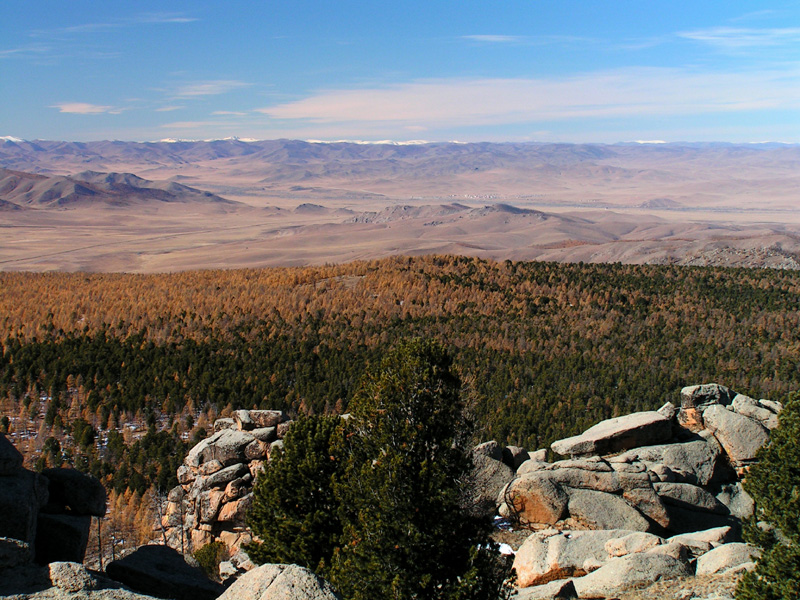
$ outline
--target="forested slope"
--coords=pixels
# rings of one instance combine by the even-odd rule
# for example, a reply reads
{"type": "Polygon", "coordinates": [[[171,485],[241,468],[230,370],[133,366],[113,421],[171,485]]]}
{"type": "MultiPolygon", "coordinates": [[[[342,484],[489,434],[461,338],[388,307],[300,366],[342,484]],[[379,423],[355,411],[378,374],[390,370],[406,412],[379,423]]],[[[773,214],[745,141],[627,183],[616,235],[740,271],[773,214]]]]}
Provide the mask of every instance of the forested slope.
{"type": "MultiPolygon", "coordinates": [[[[294,412],[342,412],[365,368],[398,339],[417,336],[438,338],[450,351],[470,388],[482,437],[534,448],[578,432],[601,419],[674,401],[681,386],[714,380],[751,396],[777,398],[800,387],[800,274],[786,271],[648,266],[494,262],[462,257],[405,257],[317,268],[186,272],[160,275],[0,273],[0,397],[9,411],[43,414],[42,438],[82,417],[99,432],[135,417],[170,430],[177,449],[179,433],[205,425],[218,414],[240,407],[279,408],[294,412]]],[[[134,468],[143,478],[140,488],[168,477],[144,464],[134,468]]],[[[86,445],[85,451],[96,472],[108,449],[86,445]]]]}

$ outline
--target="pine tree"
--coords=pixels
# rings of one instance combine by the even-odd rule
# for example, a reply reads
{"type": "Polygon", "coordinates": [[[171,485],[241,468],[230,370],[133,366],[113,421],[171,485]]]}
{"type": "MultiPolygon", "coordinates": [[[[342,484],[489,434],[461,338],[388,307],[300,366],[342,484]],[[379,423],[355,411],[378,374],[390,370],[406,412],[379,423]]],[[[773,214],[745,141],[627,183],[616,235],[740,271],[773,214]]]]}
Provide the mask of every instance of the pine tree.
{"type": "Polygon", "coordinates": [[[262,541],[249,544],[245,549],[255,563],[279,563],[298,564],[323,574],[341,534],[341,528],[337,516],[337,505],[333,494],[332,477],[339,465],[331,451],[331,443],[338,426],[339,417],[305,416],[295,421],[285,438],[283,452],[273,455],[254,485],[254,503],[248,514],[248,521],[254,533],[262,541]]]}
{"type": "Polygon", "coordinates": [[[800,394],[796,393],[789,397],[780,415],[779,426],[772,431],[770,443],[758,452],[759,462],[750,469],[744,484],[745,489],[755,500],[755,515],[745,529],[745,540],[763,549],[754,572],[744,574],[736,590],[736,600],[787,600],[800,598],[800,394]]]}
{"type": "Polygon", "coordinates": [[[331,578],[348,600],[470,599],[475,600],[500,598],[509,567],[496,553],[489,539],[489,523],[468,515],[462,508],[463,489],[471,464],[468,449],[469,429],[460,395],[460,381],[451,369],[451,359],[439,344],[418,339],[403,343],[385,357],[378,370],[368,374],[353,401],[341,448],[345,469],[335,485],[343,527],[341,546],[334,555],[331,578]]]}

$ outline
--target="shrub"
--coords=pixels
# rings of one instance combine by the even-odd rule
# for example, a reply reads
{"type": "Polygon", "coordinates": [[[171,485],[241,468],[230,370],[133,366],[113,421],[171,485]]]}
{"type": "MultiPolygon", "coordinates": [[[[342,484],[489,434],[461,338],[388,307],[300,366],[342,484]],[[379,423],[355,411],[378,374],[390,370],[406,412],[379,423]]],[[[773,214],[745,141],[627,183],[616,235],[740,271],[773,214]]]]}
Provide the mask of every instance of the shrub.
{"type": "Polygon", "coordinates": [[[779,420],[779,425],[772,433],[770,443],[759,451],[757,457],[760,461],[751,468],[744,483],[745,489],[755,500],[755,515],[745,527],[745,540],[762,548],[762,554],[754,571],[743,576],[738,585],[736,593],[737,600],[793,600],[800,597],[800,394],[794,393],[788,398],[779,420]]]}

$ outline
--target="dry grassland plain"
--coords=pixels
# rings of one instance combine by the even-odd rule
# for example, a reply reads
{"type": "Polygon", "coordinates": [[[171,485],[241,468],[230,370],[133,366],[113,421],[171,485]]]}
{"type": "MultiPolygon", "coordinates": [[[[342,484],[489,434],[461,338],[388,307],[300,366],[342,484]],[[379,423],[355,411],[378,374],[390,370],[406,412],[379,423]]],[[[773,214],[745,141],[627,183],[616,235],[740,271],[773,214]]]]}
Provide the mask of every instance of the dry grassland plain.
{"type": "Polygon", "coordinates": [[[404,254],[463,254],[495,259],[797,267],[800,242],[800,153],[796,147],[753,150],[747,146],[705,149],[670,147],[670,152],[616,146],[610,155],[580,157],[583,146],[567,147],[571,157],[520,163],[498,156],[491,146],[467,158],[449,155],[446,148],[432,158],[358,157],[347,161],[322,155],[269,161],[260,156],[205,156],[180,162],[123,154],[89,159],[45,152],[35,156],[0,152],[0,166],[47,175],[73,175],[86,170],[133,173],[148,180],[170,180],[218,195],[237,204],[206,202],[150,202],[117,207],[99,203],[63,208],[0,208],[0,270],[165,272],[192,269],[312,265],[404,254]]]}

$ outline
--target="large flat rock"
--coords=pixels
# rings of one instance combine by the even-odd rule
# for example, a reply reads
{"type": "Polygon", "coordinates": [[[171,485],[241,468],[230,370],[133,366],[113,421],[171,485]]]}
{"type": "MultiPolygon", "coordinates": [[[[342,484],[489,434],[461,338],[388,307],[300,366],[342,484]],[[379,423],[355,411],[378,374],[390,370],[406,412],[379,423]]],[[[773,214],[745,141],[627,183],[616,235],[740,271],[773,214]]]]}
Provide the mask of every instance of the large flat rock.
{"type": "Polygon", "coordinates": [[[620,590],[628,586],[650,583],[662,579],[667,579],[690,576],[691,572],[687,564],[680,560],[664,554],[636,553],[611,560],[595,571],[583,577],[573,579],[573,584],[580,598],[603,598],[616,597],[620,590]]]}
{"type": "Polygon", "coordinates": [[[669,440],[672,435],[672,421],[656,411],[645,411],[603,421],[590,428],[580,435],[556,441],[551,445],[551,449],[558,454],[565,456],[574,456],[600,454],[609,454],[622,451],[641,446],[660,444],[669,440]]]}
{"type": "Polygon", "coordinates": [[[555,580],[584,575],[592,569],[610,560],[604,545],[610,540],[624,537],[635,532],[628,530],[612,530],[592,531],[588,530],[562,531],[552,529],[531,534],[516,553],[514,565],[517,575],[517,585],[522,588],[537,585],[542,585],[555,580]]]}

